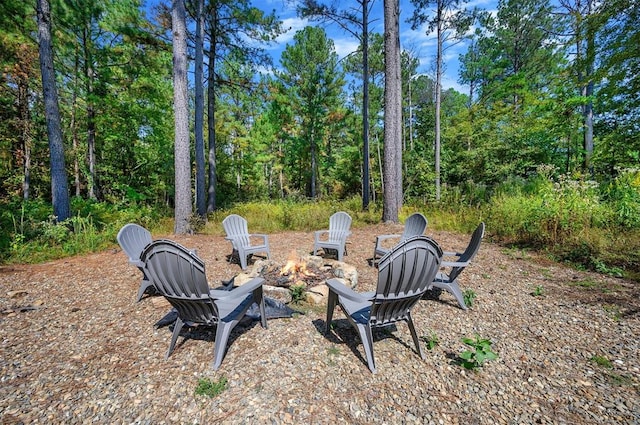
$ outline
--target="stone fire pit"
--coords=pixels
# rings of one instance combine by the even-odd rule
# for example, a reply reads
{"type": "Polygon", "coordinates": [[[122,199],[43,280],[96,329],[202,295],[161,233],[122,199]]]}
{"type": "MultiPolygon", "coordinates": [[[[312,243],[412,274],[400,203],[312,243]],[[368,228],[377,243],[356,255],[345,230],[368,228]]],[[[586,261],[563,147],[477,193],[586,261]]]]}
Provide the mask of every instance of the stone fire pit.
{"type": "Polygon", "coordinates": [[[265,296],[273,298],[285,303],[291,302],[292,296],[290,288],[297,285],[303,285],[307,303],[320,304],[326,303],[328,293],[327,280],[336,277],[349,287],[353,288],[357,287],[358,274],[354,266],[339,261],[311,255],[299,256],[293,253],[285,264],[279,263],[273,260],[258,260],[245,272],[238,274],[234,279],[234,284],[240,286],[255,277],[263,277],[266,281],[263,287],[265,296]]]}

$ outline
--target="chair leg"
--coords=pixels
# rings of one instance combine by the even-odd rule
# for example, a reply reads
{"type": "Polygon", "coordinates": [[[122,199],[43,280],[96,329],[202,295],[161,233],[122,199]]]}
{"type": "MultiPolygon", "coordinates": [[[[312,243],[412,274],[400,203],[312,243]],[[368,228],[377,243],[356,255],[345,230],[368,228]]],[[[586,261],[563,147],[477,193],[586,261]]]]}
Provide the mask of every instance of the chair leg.
{"type": "Polygon", "coordinates": [[[253,300],[258,304],[260,312],[261,318],[261,324],[263,328],[267,328],[267,321],[265,307],[264,302],[263,291],[262,287],[260,287],[253,291],[253,300]]]}
{"type": "Polygon", "coordinates": [[[438,286],[446,290],[452,294],[456,299],[460,306],[464,310],[468,309],[464,301],[464,297],[460,288],[456,280],[445,285],[439,286],[438,284],[433,286],[438,286]]]}
{"type": "Polygon", "coordinates": [[[153,287],[153,285],[150,281],[146,280],[143,280],[140,285],[136,300],[137,303],[141,300],[145,293],[148,288],[153,287]]]}
{"type": "Polygon", "coordinates": [[[410,330],[417,351],[420,356],[424,361],[425,357],[425,356],[421,345],[411,316],[410,313],[407,316],[407,320],[406,320],[410,330]]]}
{"type": "Polygon", "coordinates": [[[330,290],[328,294],[327,307],[327,317],[325,325],[325,335],[330,331],[331,323],[338,297],[336,293],[330,290]]]}
{"type": "Polygon", "coordinates": [[[169,349],[168,350],[166,354],[165,359],[166,359],[170,356],[173,351],[174,350],[177,339],[184,324],[184,323],[179,316],[174,325],[174,329],[171,340],[169,349]]]}
{"type": "Polygon", "coordinates": [[[357,324],[357,328],[362,342],[366,357],[368,366],[372,373],[376,373],[375,362],[373,352],[373,341],[372,330],[369,325],[357,324]]]}
{"type": "Polygon", "coordinates": [[[238,251],[240,264],[242,269],[242,270],[246,270],[247,266],[247,256],[243,249],[239,249],[238,251]]]}
{"type": "Polygon", "coordinates": [[[219,321],[217,325],[215,341],[214,354],[214,360],[213,369],[216,370],[219,368],[225,355],[226,347],[230,333],[236,323],[230,322],[226,323],[221,321],[219,321]]]}

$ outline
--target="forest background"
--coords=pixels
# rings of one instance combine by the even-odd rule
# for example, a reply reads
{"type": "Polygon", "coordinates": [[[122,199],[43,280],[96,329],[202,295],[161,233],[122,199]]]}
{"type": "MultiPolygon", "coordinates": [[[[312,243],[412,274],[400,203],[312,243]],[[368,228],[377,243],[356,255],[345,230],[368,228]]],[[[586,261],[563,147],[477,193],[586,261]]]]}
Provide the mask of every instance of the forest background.
{"type": "MultiPolygon", "coordinates": [[[[427,215],[430,227],[470,232],[480,220],[486,221],[489,236],[498,243],[547,251],[553,258],[603,272],[637,279],[640,268],[640,34],[638,1],[546,0],[500,0],[496,13],[486,13],[459,0],[414,0],[415,14],[399,18],[435,33],[443,50],[464,38],[469,48],[460,58],[460,80],[470,91],[442,90],[437,76],[417,72],[420,58],[410,50],[401,51],[403,128],[400,220],[415,210],[427,215]]],[[[276,70],[262,47],[285,30],[276,15],[262,12],[247,0],[186,1],[188,58],[204,66],[189,77],[190,185],[194,201],[189,221],[190,231],[221,232],[219,223],[229,211],[245,214],[255,232],[322,228],[332,211],[349,210],[358,225],[380,221],[384,199],[384,38],[382,33],[367,33],[363,11],[382,7],[382,1],[356,1],[361,10],[342,10],[337,6],[309,1],[299,2],[299,14],[315,18],[319,25],[302,28],[284,50],[276,70]],[[362,48],[340,61],[322,23],[329,19],[353,34],[362,48]],[[365,82],[363,50],[368,58],[365,82]]],[[[66,217],[54,214],[52,170],[41,70],[36,9],[43,1],[4,0],[0,15],[0,59],[3,81],[0,93],[0,252],[3,262],[34,262],[113,246],[118,228],[132,220],[162,234],[170,232],[176,201],[171,5],[159,3],[150,9],[136,0],[51,0],[52,58],[59,101],[64,167],[70,200],[66,217]]]]}

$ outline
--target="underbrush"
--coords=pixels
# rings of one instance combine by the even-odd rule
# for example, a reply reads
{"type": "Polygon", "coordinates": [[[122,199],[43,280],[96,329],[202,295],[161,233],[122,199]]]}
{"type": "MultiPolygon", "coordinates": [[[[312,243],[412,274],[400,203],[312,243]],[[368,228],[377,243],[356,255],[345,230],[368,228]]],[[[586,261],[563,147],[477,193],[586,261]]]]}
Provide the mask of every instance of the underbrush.
{"type": "MultiPolygon", "coordinates": [[[[466,184],[464,194],[458,190],[445,190],[441,202],[406,202],[399,215],[401,223],[414,212],[422,212],[428,219],[427,231],[440,230],[470,234],[481,220],[487,225],[486,238],[505,245],[537,250],[546,253],[555,260],[571,263],[575,267],[593,270],[610,275],[640,280],[640,172],[631,170],[620,174],[619,179],[600,185],[582,179],[554,178],[542,171],[529,180],[508,181],[489,192],[485,187],[478,188],[475,194],[473,184],[466,184]]],[[[137,222],[155,234],[171,234],[173,227],[172,211],[155,209],[140,205],[117,206],[74,198],[72,204],[73,217],[57,225],[51,215],[51,207],[41,202],[14,202],[0,204],[0,253],[4,263],[35,263],[76,254],[99,251],[116,245],[116,233],[127,222],[137,222]]],[[[326,228],[330,216],[341,209],[352,215],[354,228],[379,223],[382,215],[382,204],[372,203],[363,211],[361,198],[353,197],[347,200],[247,202],[211,213],[206,220],[194,219],[199,234],[224,235],[221,222],[228,214],[235,213],[247,218],[252,232],[266,234],[287,231],[309,231],[326,228]]]]}

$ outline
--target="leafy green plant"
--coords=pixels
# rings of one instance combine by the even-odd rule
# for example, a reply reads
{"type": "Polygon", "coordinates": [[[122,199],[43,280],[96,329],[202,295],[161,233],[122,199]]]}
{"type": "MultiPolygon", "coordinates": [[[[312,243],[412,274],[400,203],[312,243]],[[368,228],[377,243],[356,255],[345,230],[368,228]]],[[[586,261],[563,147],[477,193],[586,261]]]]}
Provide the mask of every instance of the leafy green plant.
{"type": "Polygon", "coordinates": [[[222,377],[216,381],[209,378],[200,378],[196,387],[195,392],[196,395],[204,395],[212,398],[218,395],[227,388],[228,381],[226,377],[222,377]]]}
{"type": "Polygon", "coordinates": [[[480,367],[488,360],[494,360],[498,358],[497,354],[492,351],[491,347],[492,343],[489,339],[483,338],[476,334],[475,339],[466,337],[462,338],[462,342],[471,348],[464,351],[460,354],[461,362],[462,366],[467,369],[475,369],[480,367]]]}
{"type": "Polygon", "coordinates": [[[471,308],[473,304],[476,297],[476,293],[471,289],[468,289],[463,292],[463,298],[464,302],[467,307],[471,308]]]}
{"type": "Polygon", "coordinates": [[[297,303],[301,302],[305,300],[305,292],[306,286],[302,284],[298,284],[300,285],[294,285],[289,288],[291,294],[292,300],[293,303],[297,303]]]}
{"type": "Polygon", "coordinates": [[[596,258],[592,258],[591,261],[593,264],[595,270],[600,273],[608,275],[614,277],[620,278],[624,277],[624,270],[618,267],[608,265],[604,262],[596,258]]]}
{"type": "Polygon", "coordinates": [[[534,289],[531,293],[532,296],[536,297],[544,295],[544,287],[541,285],[536,285],[534,289]]]}
{"type": "Polygon", "coordinates": [[[611,368],[613,367],[612,363],[607,357],[599,355],[594,355],[588,360],[591,362],[603,367],[607,368],[611,368]]]}
{"type": "Polygon", "coordinates": [[[429,335],[427,336],[422,336],[421,338],[425,343],[428,350],[432,350],[433,349],[437,346],[439,345],[439,339],[437,335],[434,331],[431,331],[429,335]]]}

